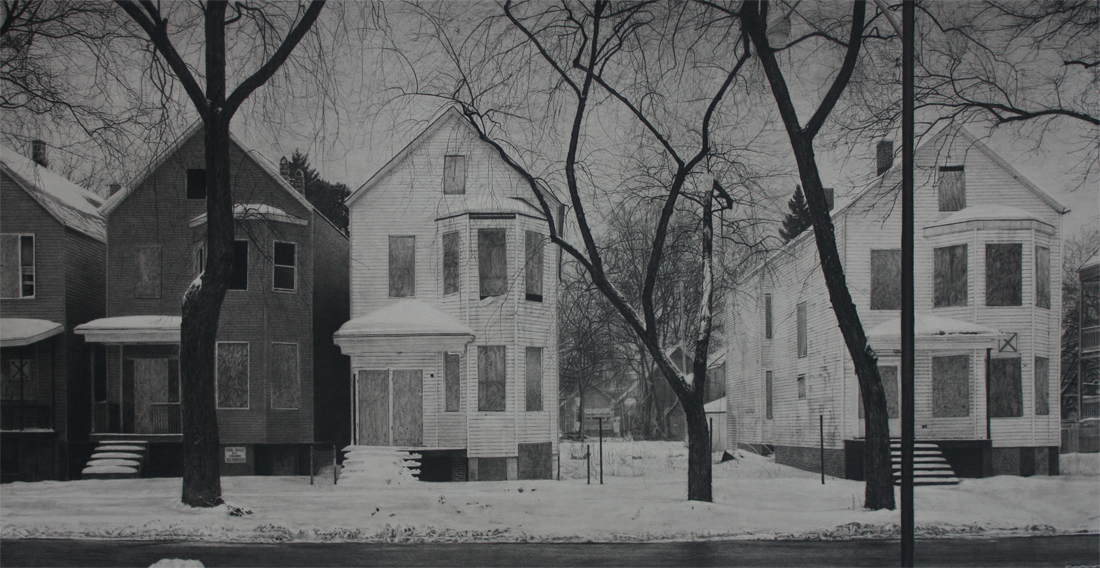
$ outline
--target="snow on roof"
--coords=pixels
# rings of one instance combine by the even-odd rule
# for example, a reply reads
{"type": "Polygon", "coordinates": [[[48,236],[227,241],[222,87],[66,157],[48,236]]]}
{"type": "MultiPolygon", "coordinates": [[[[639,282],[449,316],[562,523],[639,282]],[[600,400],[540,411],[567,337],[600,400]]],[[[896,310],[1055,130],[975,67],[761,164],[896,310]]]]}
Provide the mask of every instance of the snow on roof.
{"type": "Polygon", "coordinates": [[[74,333],[85,336],[85,341],[107,343],[179,343],[181,316],[157,315],[141,315],[97,319],[74,327],[74,333]]]}
{"type": "Polygon", "coordinates": [[[474,336],[473,330],[452,316],[432,305],[419,300],[401,300],[374,311],[364,316],[348,321],[335,333],[333,337],[381,337],[438,335],[461,336],[474,336]]]}
{"type": "Polygon", "coordinates": [[[720,398],[705,404],[704,409],[705,413],[722,413],[726,412],[726,404],[727,400],[726,397],[720,398]]]}
{"type": "Polygon", "coordinates": [[[995,204],[982,204],[969,206],[953,213],[945,218],[934,223],[929,226],[942,226],[978,220],[1035,220],[1050,225],[1034,213],[1010,206],[995,204]]]}
{"type": "Polygon", "coordinates": [[[63,332],[65,327],[61,324],[41,319],[17,318],[0,318],[0,347],[15,347],[29,345],[63,332]]]}
{"type": "MultiPolygon", "coordinates": [[[[915,349],[952,348],[965,350],[990,347],[993,342],[1008,335],[991,327],[971,322],[944,317],[925,314],[915,314],[914,330],[915,349]]],[[[871,328],[866,334],[867,339],[872,348],[881,353],[900,349],[900,316],[886,321],[871,328]]]]}
{"type": "Polygon", "coordinates": [[[1091,258],[1083,263],[1081,267],[1081,270],[1094,267],[1100,265],[1100,250],[1098,250],[1091,258]]]}
{"type": "Polygon", "coordinates": [[[516,197],[506,197],[502,198],[481,194],[477,197],[470,195],[459,204],[446,210],[440,212],[442,218],[466,214],[487,213],[495,214],[500,213],[509,213],[533,216],[543,218],[543,213],[538,207],[524,199],[516,197]]]}
{"type": "MultiPolygon", "coordinates": [[[[281,209],[270,205],[249,203],[250,204],[235,204],[233,211],[234,217],[239,220],[257,220],[276,221],[299,225],[306,225],[309,221],[287,213],[281,209]]],[[[196,227],[206,223],[207,215],[208,214],[204,213],[192,219],[189,223],[189,227],[196,227]]]]}
{"type": "Polygon", "coordinates": [[[65,177],[51,171],[5,146],[0,146],[0,166],[37,202],[63,225],[101,241],[106,240],[106,223],[98,209],[103,203],[103,199],[73,183],[65,177]]]}

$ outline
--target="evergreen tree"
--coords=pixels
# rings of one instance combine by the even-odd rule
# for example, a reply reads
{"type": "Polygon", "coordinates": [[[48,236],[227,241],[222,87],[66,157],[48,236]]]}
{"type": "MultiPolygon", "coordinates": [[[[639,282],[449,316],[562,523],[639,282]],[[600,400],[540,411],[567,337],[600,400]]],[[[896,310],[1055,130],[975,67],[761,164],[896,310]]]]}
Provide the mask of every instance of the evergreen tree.
{"type": "Polygon", "coordinates": [[[288,163],[289,181],[293,184],[298,172],[301,172],[304,189],[304,195],[311,204],[342,231],[347,233],[349,221],[347,208],[343,201],[352,193],[344,183],[333,183],[323,179],[315,170],[309,166],[309,157],[296,149],[288,161],[284,156],[288,163]]]}
{"type": "Polygon", "coordinates": [[[800,185],[798,185],[793,196],[788,202],[788,206],[791,212],[786,215],[783,222],[783,226],[779,232],[785,243],[788,242],[797,236],[812,225],[809,210],[800,185]]]}

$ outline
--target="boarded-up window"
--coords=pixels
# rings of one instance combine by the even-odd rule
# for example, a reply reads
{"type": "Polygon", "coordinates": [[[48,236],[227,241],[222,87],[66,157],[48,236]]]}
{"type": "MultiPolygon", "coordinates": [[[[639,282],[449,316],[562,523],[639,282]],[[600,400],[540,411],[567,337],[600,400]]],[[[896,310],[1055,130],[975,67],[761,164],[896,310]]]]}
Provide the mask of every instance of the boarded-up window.
{"type": "Polygon", "coordinates": [[[773,335],[772,299],[771,294],[765,294],[764,299],[764,316],[765,338],[768,339],[772,339],[773,335]]]}
{"type": "Polygon", "coordinates": [[[444,161],[444,175],[443,188],[445,194],[464,194],[466,177],[465,156],[457,155],[447,155],[444,161]]]}
{"type": "Polygon", "coordinates": [[[478,229],[479,268],[479,284],[480,298],[503,295],[507,292],[506,234],[505,229],[478,229]]]}
{"type": "MultiPolygon", "coordinates": [[[[899,408],[898,367],[893,365],[888,366],[878,366],[879,375],[884,389],[887,406],[888,418],[894,419],[900,416],[899,408]]],[[[857,388],[857,396],[859,401],[858,408],[858,412],[859,418],[863,419],[865,415],[864,405],[862,395],[862,390],[857,388]]]]}
{"type": "Polygon", "coordinates": [[[0,399],[7,400],[37,400],[35,377],[35,360],[28,358],[13,358],[0,361],[0,399]]]}
{"type": "Polygon", "coordinates": [[[986,306],[1022,306],[1022,245],[1018,243],[1010,244],[986,244],[986,306]]]}
{"type": "Polygon", "coordinates": [[[478,411],[505,411],[506,379],[506,346],[478,346],[478,411]]]}
{"type": "Polygon", "coordinates": [[[389,297],[413,297],[415,293],[415,236],[389,236],[389,297]]]}
{"type": "Polygon", "coordinates": [[[1014,417],[1023,416],[1021,361],[1020,357],[1008,357],[1006,358],[993,358],[990,362],[990,414],[991,418],[1014,417]]]}
{"type": "Polygon", "coordinates": [[[296,246],[294,243],[274,242],[273,267],[273,285],[276,290],[294,290],[296,287],[296,246]]]}
{"type": "Polygon", "coordinates": [[[806,302],[798,303],[796,308],[797,330],[797,354],[799,358],[807,357],[808,353],[808,340],[807,319],[806,302]]]}
{"type": "Polygon", "coordinates": [[[526,300],[538,302],[543,301],[543,275],[544,253],[544,237],[536,232],[527,231],[525,235],[525,264],[526,300]]]}
{"type": "Polygon", "coordinates": [[[0,236],[0,298],[10,299],[15,298],[31,298],[35,296],[36,283],[35,276],[35,244],[33,235],[4,234],[0,236]]]}
{"type": "Polygon", "coordinates": [[[271,407],[275,409],[298,409],[300,402],[300,377],[298,359],[298,345],[291,343],[273,343],[271,347],[271,407]]]}
{"type": "Polygon", "coordinates": [[[1034,381],[1035,397],[1035,415],[1050,415],[1049,400],[1049,359],[1044,357],[1035,357],[1034,381]]]}
{"type": "Polygon", "coordinates": [[[135,258],[135,278],[134,297],[144,299],[155,299],[160,298],[161,290],[161,250],[159,246],[143,247],[137,250],[135,258]]]}
{"type": "Polygon", "coordinates": [[[1050,248],[1037,246],[1035,249],[1035,289],[1036,293],[1035,306],[1050,309],[1051,293],[1050,254],[1050,248]]]}
{"type": "Polygon", "coordinates": [[[970,359],[969,355],[952,355],[954,356],[932,357],[933,417],[964,417],[969,415],[969,389],[970,359]]]}
{"type": "Polygon", "coordinates": [[[234,240],[233,259],[233,263],[229,287],[230,290],[247,290],[248,286],[248,240],[234,240]]]}
{"type": "Polygon", "coordinates": [[[966,207],[964,166],[948,166],[940,168],[940,174],[937,186],[939,211],[959,211],[966,207]]]}
{"type": "Polygon", "coordinates": [[[871,281],[870,310],[898,310],[901,306],[901,249],[889,249],[887,250],[871,250],[871,281]]]}
{"type": "Polygon", "coordinates": [[[218,342],[216,346],[217,357],[216,368],[217,408],[238,408],[245,409],[249,407],[249,344],[245,342],[218,342]]]}
{"type": "Polygon", "coordinates": [[[766,371],[765,381],[766,401],[766,419],[773,419],[773,375],[772,371],[766,371]]]}
{"type": "Polygon", "coordinates": [[[527,411],[539,411],[543,410],[542,390],[542,361],[543,349],[540,347],[526,347],[526,370],[525,374],[526,392],[526,403],[525,407],[527,411]]]}
{"type": "Polygon", "coordinates": [[[458,232],[450,232],[443,235],[443,268],[444,294],[458,293],[460,289],[459,257],[460,253],[460,237],[458,232]]]}
{"type": "Polygon", "coordinates": [[[806,384],[806,375],[799,375],[797,378],[797,394],[799,399],[805,399],[807,395],[806,384]]]}
{"type": "Polygon", "coordinates": [[[934,249],[934,307],[963,306],[967,305],[967,244],[934,249]]]}
{"type": "Polygon", "coordinates": [[[206,199],[206,180],[205,169],[187,169],[187,176],[186,199],[206,199]]]}
{"type": "Polygon", "coordinates": [[[446,353],[444,361],[444,370],[445,412],[456,412],[460,411],[460,399],[461,395],[460,384],[460,354],[446,353]]]}

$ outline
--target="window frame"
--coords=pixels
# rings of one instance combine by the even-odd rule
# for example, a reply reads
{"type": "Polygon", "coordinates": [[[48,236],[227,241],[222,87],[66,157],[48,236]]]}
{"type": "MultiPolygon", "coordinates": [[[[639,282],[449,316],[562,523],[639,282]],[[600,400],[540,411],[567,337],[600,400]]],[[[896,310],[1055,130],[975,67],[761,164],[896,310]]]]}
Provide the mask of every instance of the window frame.
{"type": "Polygon", "coordinates": [[[869,310],[901,310],[901,248],[892,248],[890,249],[870,249],[870,279],[869,310]],[[877,276],[883,272],[882,268],[894,268],[892,261],[886,267],[876,264],[876,257],[882,262],[887,258],[893,258],[897,260],[895,273],[897,277],[893,282],[888,282],[877,276]],[[883,301],[892,298],[892,302],[883,301]]]}
{"type": "Polygon", "coordinates": [[[205,201],[207,197],[206,170],[205,168],[188,168],[186,173],[185,188],[185,199],[189,201],[205,201]],[[192,196],[192,180],[196,178],[192,176],[197,176],[199,171],[201,172],[202,180],[201,197],[196,197],[192,196]]]}
{"type": "Polygon", "coordinates": [[[228,291],[240,291],[247,292],[249,289],[249,241],[246,239],[234,239],[234,243],[233,256],[228,291]],[[238,268],[239,264],[237,255],[238,251],[238,243],[244,243],[244,259],[243,278],[244,288],[235,287],[235,282],[238,278],[238,268]]]}
{"type": "Polygon", "coordinates": [[[271,355],[269,358],[269,364],[272,368],[270,375],[271,379],[269,382],[269,405],[272,410],[301,410],[301,366],[300,347],[298,343],[294,342],[285,342],[273,341],[271,344],[271,355]],[[274,367],[273,363],[275,350],[275,345],[294,346],[294,383],[297,389],[295,396],[296,406],[290,407],[276,406],[276,398],[274,389],[276,385],[274,367]]]}
{"type": "Polygon", "coordinates": [[[524,377],[525,395],[525,412],[539,412],[544,411],[543,382],[544,374],[544,348],[536,346],[527,346],[525,349],[525,373],[524,377]],[[532,361],[537,361],[538,365],[537,376],[532,376],[532,361]],[[537,395],[537,405],[532,405],[534,395],[537,395]],[[537,389],[533,389],[532,378],[537,382],[537,389]],[[534,352],[535,358],[531,358],[534,352]],[[532,406],[538,406],[534,409],[532,406]]]}
{"type": "Polygon", "coordinates": [[[798,375],[796,379],[797,399],[804,400],[808,398],[807,375],[803,373],[798,375]]]}
{"type": "Polygon", "coordinates": [[[773,371],[767,370],[765,373],[765,419],[769,420],[773,419],[774,413],[774,386],[773,371]]]}
{"type": "Polygon", "coordinates": [[[966,196],[965,169],[963,165],[955,166],[941,166],[939,169],[939,174],[936,185],[938,209],[941,212],[952,212],[959,211],[966,208],[966,196]],[[954,206],[955,204],[948,200],[942,191],[943,187],[944,172],[958,172],[959,192],[960,194],[956,200],[961,204],[957,209],[945,208],[954,206]]]}
{"type": "Polygon", "coordinates": [[[1048,310],[1051,308],[1052,280],[1050,257],[1050,248],[1046,246],[1035,245],[1035,297],[1034,306],[1048,310]],[[1041,278],[1041,272],[1045,272],[1046,278],[1041,278]],[[1042,255],[1039,251],[1045,251],[1042,255]]]}
{"type": "Polygon", "coordinates": [[[461,256],[462,246],[461,233],[457,231],[448,231],[441,236],[442,249],[443,296],[460,293],[462,288],[461,267],[461,256]]]}
{"type": "Polygon", "coordinates": [[[808,358],[808,310],[806,302],[799,302],[796,306],[796,319],[797,331],[796,329],[797,355],[798,358],[808,358]]]}
{"type": "Polygon", "coordinates": [[[525,300],[533,302],[543,302],[545,251],[546,238],[536,231],[525,231],[525,264],[524,268],[525,282],[525,300]]]}
{"type": "Polygon", "coordinates": [[[388,235],[388,248],[387,283],[388,297],[393,298],[416,298],[416,235],[388,235]],[[403,260],[395,257],[394,243],[405,240],[409,239],[411,243],[411,253],[408,261],[410,266],[406,269],[410,276],[407,286],[409,289],[407,293],[403,293],[395,284],[394,276],[398,274],[395,270],[395,266],[400,269],[399,263],[403,260]]]}
{"type": "Polygon", "coordinates": [[[217,341],[215,347],[215,388],[216,410],[249,410],[251,399],[251,379],[250,342],[246,341],[217,341]],[[220,346],[227,344],[245,344],[245,406],[241,407],[237,406],[226,407],[221,405],[221,399],[219,389],[219,362],[220,346]]]}
{"type": "Polygon", "coordinates": [[[461,353],[444,352],[443,392],[444,412],[461,412],[462,402],[461,386],[462,364],[461,353]],[[452,397],[451,372],[452,368],[454,373],[453,382],[453,399],[452,397]],[[452,360],[454,361],[453,367],[447,362],[452,360]]]}
{"type": "Polygon", "coordinates": [[[773,313],[773,299],[771,293],[764,293],[764,325],[765,329],[764,338],[768,340],[773,339],[774,333],[773,324],[774,326],[773,313]]]}
{"type": "Polygon", "coordinates": [[[23,352],[16,355],[17,356],[0,359],[0,364],[6,372],[3,381],[8,382],[8,396],[4,397],[0,388],[0,400],[9,401],[37,401],[38,368],[36,355],[27,356],[23,352]],[[17,362],[25,362],[30,370],[26,379],[14,379],[14,366],[17,362]],[[23,384],[17,393],[13,387],[17,380],[23,384]]]}
{"type": "Polygon", "coordinates": [[[1033,363],[1034,409],[1034,415],[1039,416],[1050,416],[1050,357],[1035,356],[1033,363]],[[1043,388],[1040,388],[1040,373],[1043,377],[1043,388]],[[1042,373],[1039,372],[1042,367],[1042,373]]]}
{"type": "Polygon", "coordinates": [[[277,241],[273,241],[272,252],[272,287],[273,291],[288,292],[297,292],[297,259],[298,259],[296,243],[287,241],[277,241]],[[286,245],[291,246],[292,264],[288,265],[278,263],[278,250],[279,245],[286,245]],[[285,269],[290,269],[292,284],[290,288],[278,287],[278,273],[280,268],[285,269]]]}
{"type": "Polygon", "coordinates": [[[506,296],[508,292],[508,229],[501,227],[486,227],[477,229],[478,237],[478,291],[479,299],[483,300],[489,298],[506,296]],[[500,233],[502,237],[500,245],[502,252],[502,262],[497,269],[501,274],[488,274],[493,269],[491,252],[483,254],[483,238],[488,239],[490,234],[500,233]],[[499,278],[499,291],[490,289],[499,278]]]}
{"type": "Polygon", "coordinates": [[[969,303],[969,252],[967,243],[962,243],[933,248],[933,308],[966,307],[969,303]],[[953,250],[962,250],[962,256],[963,267],[960,279],[952,278],[951,268],[959,261],[960,255],[949,253],[953,250]],[[946,251],[943,262],[948,263],[947,272],[944,277],[940,279],[938,270],[940,265],[937,261],[940,251],[946,251]],[[961,289],[960,303],[954,303],[950,293],[956,288],[961,289]]]}
{"type": "Polygon", "coordinates": [[[467,178],[466,155],[450,154],[444,155],[443,183],[442,181],[444,195],[462,195],[466,194],[466,182],[467,178]],[[461,164],[462,170],[461,180],[455,180],[456,176],[449,176],[451,170],[455,164],[461,164]]]}
{"type": "Polygon", "coordinates": [[[478,357],[477,365],[478,369],[478,412],[507,412],[507,345],[477,345],[478,357]],[[487,366],[483,364],[483,355],[487,359],[493,351],[500,349],[500,381],[492,380],[496,377],[489,377],[486,370],[487,366]],[[501,385],[500,401],[488,400],[489,389],[484,386],[498,381],[501,385]],[[496,408],[498,401],[500,408],[496,408]]]}
{"type": "Polygon", "coordinates": [[[1023,244],[1016,242],[986,242],[985,247],[985,307],[1023,307],[1024,286],[1023,279],[1023,244]],[[1014,273],[1006,272],[1007,265],[991,265],[991,257],[1003,261],[1008,253],[1003,252],[994,254],[996,250],[1007,251],[1014,251],[1018,254],[1015,259],[1008,258],[1016,261],[1014,273]],[[1008,301],[1002,301],[995,294],[1006,289],[1011,295],[1007,297],[1008,301]],[[1008,289],[1015,283],[1015,290],[1008,289]]]}
{"type": "Polygon", "coordinates": [[[15,261],[18,268],[18,273],[16,282],[17,296],[8,297],[0,296],[0,298],[7,300],[27,300],[36,299],[38,290],[37,281],[37,241],[35,233],[1,233],[2,237],[10,237],[15,239],[16,257],[15,261]],[[29,238],[31,242],[31,264],[24,266],[23,255],[23,238],[29,238]],[[29,296],[24,294],[26,273],[28,266],[30,270],[32,292],[29,296]]]}

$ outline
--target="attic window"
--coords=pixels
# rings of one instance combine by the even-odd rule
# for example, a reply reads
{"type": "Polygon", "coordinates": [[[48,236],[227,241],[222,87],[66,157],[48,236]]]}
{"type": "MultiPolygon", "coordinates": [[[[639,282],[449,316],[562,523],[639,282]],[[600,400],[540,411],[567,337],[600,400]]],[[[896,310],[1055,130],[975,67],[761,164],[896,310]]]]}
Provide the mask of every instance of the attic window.
{"type": "Polygon", "coordinates": [[[939,211],[958,211],[966,208],[965,180],[963,166],[945,166],[940,168],[940,174],[937,186],[939,211]]]}
{"type": "Polygon", "coordinates": [[[187,172],[186,198],[190,200],[205,200],[206,196],[206,183],[205,169],[188,169],[187,172]]]}
{"type": "Polygon", "coordinates": [[[444,194],[465,194],[465,181],[466,175],[465,160],[465,156],[459,155],[446,155],[444,162],[444,175],[443,186],[444,194]]]}

